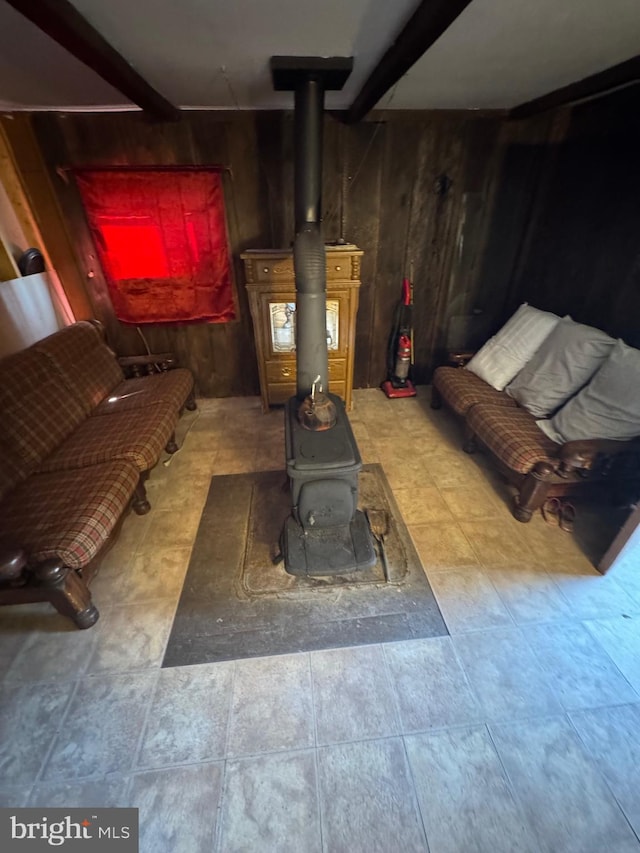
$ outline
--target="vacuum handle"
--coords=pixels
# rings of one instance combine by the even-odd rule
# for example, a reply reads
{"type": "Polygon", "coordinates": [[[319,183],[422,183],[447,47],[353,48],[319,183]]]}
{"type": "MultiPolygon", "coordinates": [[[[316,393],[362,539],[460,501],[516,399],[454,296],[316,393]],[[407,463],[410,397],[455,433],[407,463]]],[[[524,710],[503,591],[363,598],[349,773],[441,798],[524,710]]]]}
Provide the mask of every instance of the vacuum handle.
{"type": "Polygon", "coordinates": [[[402,285],[402,298],[404,306],[409,306],[411,303],[411,284],[409,278],[404,278],[402,285]]]}

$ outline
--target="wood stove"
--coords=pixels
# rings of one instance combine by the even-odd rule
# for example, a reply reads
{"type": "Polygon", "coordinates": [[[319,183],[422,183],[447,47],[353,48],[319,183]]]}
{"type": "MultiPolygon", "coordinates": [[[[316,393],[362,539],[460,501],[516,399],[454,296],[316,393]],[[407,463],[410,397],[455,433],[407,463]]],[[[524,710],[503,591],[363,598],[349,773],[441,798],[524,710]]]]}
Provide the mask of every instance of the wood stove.
{"type": "Polygon", "coordinates": [[[287,572],[294,575],[322,576],[349,573],[375,565],[376,556],[366,517],[358,508],[358,476],[362,462],[342,399],[328,392],[328,369],[326,315],[326,257],[321,222],[322,152],[324,94],[327,89],[341,89],[350,73],[353,63],[352,58],[272,57],[271,64],[274,89],[295,91],[294,131],[295,135],[295,219],[294,264],[296,284],[296,359],[297,393],[285,406],[285,432],[286,464],[291,490],[292,510],[281,534],[281,550],[287,572]]]}

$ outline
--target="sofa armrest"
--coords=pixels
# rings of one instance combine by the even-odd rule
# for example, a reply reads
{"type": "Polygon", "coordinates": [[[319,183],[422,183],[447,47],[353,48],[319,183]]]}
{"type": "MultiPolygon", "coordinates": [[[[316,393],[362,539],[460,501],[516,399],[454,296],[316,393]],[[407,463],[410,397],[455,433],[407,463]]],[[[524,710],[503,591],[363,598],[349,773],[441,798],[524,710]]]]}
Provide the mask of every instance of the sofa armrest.
{"type": "Polygon", "coordinates": [[[122,357],[118,357],[118,362],[124,373],[127,378],[137,377],[160,372],[165,372],[177,366],[177,360],[172,353],[152,353],[152,354],[122,357]]]}
{"type": "Polygon", "coordinates": [[[471,360],[476,353],[473,351],[450,351],[447,355],[447,363],[449,366],[462,367],[466,365],[471,360]]]}
{"type": "Polygon", "coordinates": [[[612,464],[615,457],[624,454],[640,455],[640,440],[636,439],[625,441],[602,439],[586,439],[567,442],[562,447],[560,453],[561,464],[558,473],[564,476],[569,476],[574,470],[590,470],[597,466],[604,470],[612,464]]]}

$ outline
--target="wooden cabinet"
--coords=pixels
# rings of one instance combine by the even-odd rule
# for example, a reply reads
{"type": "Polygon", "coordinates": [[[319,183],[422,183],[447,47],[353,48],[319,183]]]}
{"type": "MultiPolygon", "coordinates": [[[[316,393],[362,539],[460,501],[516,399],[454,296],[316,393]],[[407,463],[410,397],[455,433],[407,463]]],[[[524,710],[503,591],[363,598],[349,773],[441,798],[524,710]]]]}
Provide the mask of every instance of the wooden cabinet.
{"type": "MultiPolygon", "coordinates": [[[[249,250],[241,255],[245,269],[246,282],[255,335],[263,407],[265,411],[272,405],[285,403],[296,391],[295,318],[296,293],[292,250],[249,250]]],[[[327,336],[330,391],[340,396],[345,402],[347,409],[351,409],[355,347],[355,327],[360,285],[360,263],[363,252],[353,245],[327,245],[327,336]]]]}

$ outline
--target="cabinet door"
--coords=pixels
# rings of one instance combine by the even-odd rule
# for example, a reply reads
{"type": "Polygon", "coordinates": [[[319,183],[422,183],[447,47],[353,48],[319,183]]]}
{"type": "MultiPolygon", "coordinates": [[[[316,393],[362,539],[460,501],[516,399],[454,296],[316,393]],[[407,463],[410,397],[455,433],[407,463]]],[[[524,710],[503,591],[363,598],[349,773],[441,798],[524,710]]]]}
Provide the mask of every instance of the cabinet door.
{"type": "MultiPolygon", "coordinates": [[[[296,304],[295,297],[261,294],[261,314],[263,329],[263,338],[267,343],[266,359],[272,359],[281,356],[287,357],[296,352],[296,304]]],[[[327,295],[327,345],[329,358],[339,355],[344,356],[348,347],[348,294],[342,292],[336,293],[332,292],[327,295]]]]}

